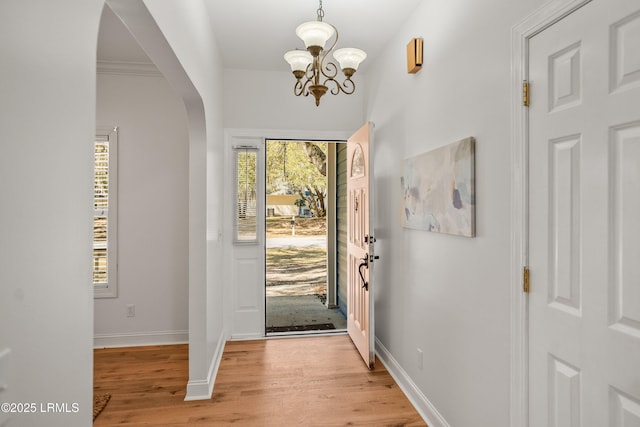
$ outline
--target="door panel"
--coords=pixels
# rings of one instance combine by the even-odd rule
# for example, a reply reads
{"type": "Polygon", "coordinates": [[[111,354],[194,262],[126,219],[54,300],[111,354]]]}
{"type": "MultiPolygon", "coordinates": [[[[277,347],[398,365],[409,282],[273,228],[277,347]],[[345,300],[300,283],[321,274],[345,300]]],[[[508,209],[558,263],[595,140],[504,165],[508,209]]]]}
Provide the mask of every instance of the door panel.
{"type": "MultiPolygon", "coordinates": [[[[228,214],[232,214],[232,220],[228,222],[232,228],[229,232],[231,245],[227,255],[230,275],[229,286],[224,290],[229,299],[225,305],[225,316],[231,323],[229,334],[235,339],[257,338],[264,336],[264,324],[265,320],[264,303],[265,262],[264,257],[264,228],[265,206],[263,197],[256,197],[254,203],[249,203],[238,193],[239,181],[243,174],[239,172],[238,166],[243,164],[242,157],[238,161],[237,153],[256,152],[255,166],[248,166],[249,174],[258,177],[264,176],[263,168],[264,162],[264,137],[244,137],[230,136],[227,158],[229,166],[228,174],[231,184],[227,186],[228,200],[236,200],[229,204],[228,214]],[[252,173],[251,167],[256,168],[252,173]]],[[[257,195],[264,195],[264,179],[255,179],[255,191],[249,191],[257,195]]]]}
{"type": "Polygon", "coordinates": [[[640,4],[635,0],[594,0],[530,39],[529,77],[531,85],[531,104],[529,116],[529,260],[531,275],[531,292],[529,297],[529,426],[534,427],[621,426],[640,425],[640,244],[640,223],[637,212],[640,208],[640,4]]]}
{"type": "Polygon", "coordinates": [[[371,216],[372,173],[370,160],[372,132],[372,124],[368,123],[347,140],[347,190],[348,234],[347,239],[348,281],[347,328],[352,340],[369,368],[373,368],[375,363],[372,281],[373,277],[372,270],[374,257],[373,250],[373,230],[371,216]]]}

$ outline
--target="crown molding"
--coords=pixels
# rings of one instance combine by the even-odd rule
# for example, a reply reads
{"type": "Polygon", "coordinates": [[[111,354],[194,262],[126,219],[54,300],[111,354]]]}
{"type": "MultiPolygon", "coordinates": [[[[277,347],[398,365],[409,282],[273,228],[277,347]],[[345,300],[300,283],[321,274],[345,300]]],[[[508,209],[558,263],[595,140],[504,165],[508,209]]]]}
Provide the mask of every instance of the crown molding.
{"type": "Polygon", "coordinates": [[[162,74],[153,63],[134,62],[122,61],[103,61],[97,60],[97,73],[100,74],[126,75],[145,76],[155,77],[158,76],[162,76],[162,74]]]}

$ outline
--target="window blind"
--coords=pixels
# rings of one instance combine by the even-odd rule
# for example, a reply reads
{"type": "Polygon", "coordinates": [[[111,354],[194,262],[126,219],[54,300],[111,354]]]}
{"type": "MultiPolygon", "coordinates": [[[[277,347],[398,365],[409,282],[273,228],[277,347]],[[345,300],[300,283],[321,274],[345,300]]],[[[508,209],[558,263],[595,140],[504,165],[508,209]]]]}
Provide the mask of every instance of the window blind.
{"type": "Polygon", "coordinates": [[[93,286],[95,297],[117,297],[117,194],[117,128],[107,130],[98,131],[94,142],[93,159],[94,172],[93,179],[93,286]]]}
{"type": "Polygon", "coordinates": [[[109,199],[109,140],[96,140],[94,147],[94,192],[93,249],[93,285],[108,284],[108,221],[109,199]]]}
{"type": "Polygon", "coordinates": [[[234,223],[234,241],[248,243],[257,242],[257,183],[256,179],[257,163],[257,148],[253,147],[234,148],[235,181],[236,179],[235,192],[234,223]]]}

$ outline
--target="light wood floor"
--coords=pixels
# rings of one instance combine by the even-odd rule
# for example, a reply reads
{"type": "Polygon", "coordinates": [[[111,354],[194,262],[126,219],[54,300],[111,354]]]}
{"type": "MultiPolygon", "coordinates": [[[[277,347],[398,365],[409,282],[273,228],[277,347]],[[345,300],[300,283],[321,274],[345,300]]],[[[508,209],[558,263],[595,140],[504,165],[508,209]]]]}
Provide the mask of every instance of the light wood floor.
{"type": "Polygon", "coordinates": [[[375,426],[425,426],[423,421],[381,363],[372,371],[368,371],[352,343],[346,335],[246,341],[231,341],[226,344],[216,381],[212,398],[204,401],[184,401],[188,376],[188,349],[186,345],[101,349],[95,350],[94,393],[99,394],[112,394],[111,400],[95,421],[94,426],[213,426],[233,424],[243,426],[327,426],[350,425],[375,426]]]}

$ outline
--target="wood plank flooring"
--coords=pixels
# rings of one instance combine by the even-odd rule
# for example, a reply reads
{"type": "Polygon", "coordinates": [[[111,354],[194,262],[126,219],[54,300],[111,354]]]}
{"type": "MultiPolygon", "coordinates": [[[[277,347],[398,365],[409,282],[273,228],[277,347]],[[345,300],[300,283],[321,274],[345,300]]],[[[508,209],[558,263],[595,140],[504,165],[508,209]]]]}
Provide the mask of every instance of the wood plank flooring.
{"type": "Polygon", "coordinates": [[[188,349],[187,345],[99,349],[94,352],[94,393],[99,394],[112,394],[110,402],[94,423],[95,427],[116,426],[220,426],[224,425],[257,426],[425,426],[424,422],[380,362],[374,371],[368,371],[347,335],[244,341],[231,341],[226,344],[211,400],[184,402],[188,377],[188,349]]]}

